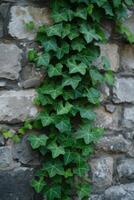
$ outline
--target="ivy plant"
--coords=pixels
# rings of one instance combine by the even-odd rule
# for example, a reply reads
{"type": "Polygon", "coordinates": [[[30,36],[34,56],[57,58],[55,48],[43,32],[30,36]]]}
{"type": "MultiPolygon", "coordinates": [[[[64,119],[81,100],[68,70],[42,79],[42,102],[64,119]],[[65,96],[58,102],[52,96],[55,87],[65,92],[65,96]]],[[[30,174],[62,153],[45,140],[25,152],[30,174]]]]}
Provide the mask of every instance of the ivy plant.
{"type": "MultiPolygon", "coordinates": [[[[109,63],[106,57],[101,58],[103,69],[96,66],[95,62],[100,56],[100,50],[99,43],[105,43],[107,39],[102,23],[105,19],[114,22],[119,32],[123,34],[130,42],[134,42],[134,36],[123,26],[123,19],[126,15],[127,7],[132,5],[133,0],[51,0],[50,5],[52,24],[48,26],[44,25],[38,28],[36,40],[40,47],[40,51],[31,48],[28,56],[30,61],[35,63],[37,69],[44,69],[46,76],[43,83],[37,90],[38,95],[35,100],[35,104],[41,108],[36,119],[33,123],[33,128],[37,129],[39,134],[30,134],[29,140],[33,149],[38,151],[42,156],[42,167],[36,173],[35,178],[31,183],[37,193],[42,193],[44,198],[48,200],[53,200],[57,199],[66,200],[78,199],[81,200],[88,199],[91,191],[91,182],[88,175],[90,170],[88,162],[90,156],[93,152],[94,143],[100,138],[104,130],[101,128],[95,127],[94,122],[96,115],[94,111],[95,107],[99,106],[100,102],[100,93],[99,86],[104,82],[112,86],[113,82],[113,77],[109,63]]],[[[31,22],[30,29],[34,26],[31,22]]]]}

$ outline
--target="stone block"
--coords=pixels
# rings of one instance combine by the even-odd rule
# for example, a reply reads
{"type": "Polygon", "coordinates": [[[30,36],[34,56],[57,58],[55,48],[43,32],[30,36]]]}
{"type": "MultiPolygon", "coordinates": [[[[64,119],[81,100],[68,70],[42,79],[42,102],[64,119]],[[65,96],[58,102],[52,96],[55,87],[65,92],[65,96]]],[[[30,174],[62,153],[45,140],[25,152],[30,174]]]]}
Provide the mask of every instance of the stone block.
{"type": "Polygon", "coordinates": [[[0,170],[11,167],[13,166],[13,162],[12,155],[11,147],[5,146],[4,147],[0,147],[0,170]]]}
{"type": "Polygon", "coordinates": [[[1,43],[0,46],[0,78],[4,78],[12,80],[18,79],[19,77],[19,73],[21,69],[21,62],[20,64],[21,59],[21,55],[22,51],[14,44],[7,44],[1,43]]]}
{"type": "Polygon", "coordinates": [[[124,108],[124,112],[123,116],[124,114],[123,119],[123,124],[121,124],[125,127],[129,128],[133,128],[134,126],[134,107],[126,107],[124,108]]]}
{"type": "Polygon", "coordinates": [[[134,102],[134,78],[117,78],[115,84],[115,86],[113,92],[114,96],[113,99],[115,103],[129,102],[128,103],[134,102]]]}
{"type": "Polygon", "coordinates": [[[126,160],[121,160],[118,165],[117,168],[118,174],[120,178],[134,179],[134,159],[124,159],[126,160]]]}
{"type": "Polygon", "coordinates": [[[128,71],[134,70],[134,45],[123,45],[123,47],[121,49],[121,65],[123,68],[124,69],[128,71]]]}
{"type": "Polygon", "coordinates": [[[0,120],[1,122],[16,123],[25,121],[28,117],[28,119],[33,119],[37,113],[37,109],[33,104],[33,100],[36,95],[35,91],[33,90],[27,90],[15,91],[9,90],[11,91],[0,91],[0,120]]]}
{"type": "Polygon", "coordinates": [[[31,22],[31,21],[34,22],[36,27],[38,27],[42,25],[43,24],[49,24],[50,22],[49,16],[47,8],[38,8],[30,6],[25,7],[19,6],[13,6],[11,9],[11,20],[9,24],[9,33],[12,37],[16,37],[19,39],[25,39],[32,40],[35,38],[36,34],[36,30],[31,31],[27,30],[26,25],[26,23],[31,22]]]}
{"type": "Polygon", "coordinates": [[[91,165],[92,179],[93,186],[95,190],[96,191],[103,190],[111,185],[112,181],[113,171],[113,159],[112,157],[104,156],[102,157],[101,157],[97,159],[92,159],[90,165],[91,165]]]}

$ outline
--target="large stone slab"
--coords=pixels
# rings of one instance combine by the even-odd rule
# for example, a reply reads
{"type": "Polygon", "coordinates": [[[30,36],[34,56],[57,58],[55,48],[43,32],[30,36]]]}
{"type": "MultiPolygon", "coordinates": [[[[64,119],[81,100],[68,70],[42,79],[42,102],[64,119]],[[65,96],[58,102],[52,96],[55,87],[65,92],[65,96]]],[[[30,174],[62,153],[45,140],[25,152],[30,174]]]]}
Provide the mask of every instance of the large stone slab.
{"type": "Polygon", "coordinates": [[[3,200],[33,200],[34,196],[34,193],[30,184],[33,176],[33,170],[25,167],[20,167],[22,168],[17,168],[13,170],[9,171],[4,171],[0,172],[0,199],[3,200]]]}
{"type": "Polygon", "coordinates": [[[33,119],[35,116],[37,112],[37,108],[33,105],[33,102],[32,102],[36,94],[34,90],[27,90],[15,91],[9,90],[11,91],[0,91],[0,122],[4,122],[13,123],[22,122],[27,119],[25,118],[33,119]]]}
{"type": "Polygon", "coordinates": [[[134,126],[134,106],[132,107],[128,107],[124,108],[124,112],[123,116],[124,114],[123,124],[121,124],[125,127],[129,128],[133,128],[134,126]]]}
{"type": "Polygon", "coordinates": [[[125,102],[134,102],[134,78],[117,78],[115,84],[114,90],[113,91],[114,97],[113,101],[114,99],[114,102],[118,103],[125,102]]]}
{"type": "Polygon", "coordinates": [[[19,77],[19,73],[21,69],[21,62],[20,64],[21,58],[21,54],[22,52],[16,45],[12,44],[7,44],[1,43],[0,46],[0,78],[4,78],[12,80],[18,79],[19,77]]]}
{"type": "Polygon", "coordinates": [[[9,24],[9,33],[12,37],[16,37],[19,39],[27,39],[32,40],[35,38],[36,32],[35,30],[31,31],[27,30],[26,25],[26,23],[31,22],[31,21],[35,23],[36,27],[38,27],[43,24],[49,24],[50,22],[48,12],[49,11],[45,8],[38,8],[30,6],[25,7],[19,6],[13,6],[11,9],[11,20],[9,24]]]}

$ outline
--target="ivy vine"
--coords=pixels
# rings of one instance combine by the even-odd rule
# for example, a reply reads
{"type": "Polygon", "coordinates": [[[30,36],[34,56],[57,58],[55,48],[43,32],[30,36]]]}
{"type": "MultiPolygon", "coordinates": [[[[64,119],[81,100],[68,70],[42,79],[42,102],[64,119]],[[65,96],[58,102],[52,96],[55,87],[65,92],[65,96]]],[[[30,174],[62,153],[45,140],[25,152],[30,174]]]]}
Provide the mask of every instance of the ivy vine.
{"type": "Polygon", "coordinates": [[[51,16],[53,24],[48,26],[41,26],[38,30],[36,40],[39,44],[40,50],[31,49],[28,56],[30,61],[35,63],[37,68],[43,68],[46,74],[43,84],[37,90],[38,96],[35,100],[36,105],[40,107],[40,111],[36,119],[33,123],[33,128],[37,129],[40,134],[30,134],[29,140],[33,149],[39,151],[42,156],[42,168],[36,172],[35,178],[31,183],[37,193],[41,193],[49,200],[59,199],[63,200],[80,199],[78,200],[88,199],[91,191],[91,182],[88,175],[90,169],[88,161],[93,151],[94,144],[101,136],[104,130],[94,126],[94,122],[96,115],[94,111],[95,107],[99,106],[100,102],[100,94],[99,87],[103,82],[107,82],[107,84],[112,85],[114,80],[109,63],[106,57],[101,58],[103,69],[100,69],[94,64],[100,55],[100,48],[98,44],[107,42],[105,31],[102,25],[103,20],[107,19],[114,22],[117,28],[130,42],[134,42],[134,37],[123,24],[123,19],[126,15],[127,7],[133,4],[133,0],[51,0],[50,4],[51,16]]]}

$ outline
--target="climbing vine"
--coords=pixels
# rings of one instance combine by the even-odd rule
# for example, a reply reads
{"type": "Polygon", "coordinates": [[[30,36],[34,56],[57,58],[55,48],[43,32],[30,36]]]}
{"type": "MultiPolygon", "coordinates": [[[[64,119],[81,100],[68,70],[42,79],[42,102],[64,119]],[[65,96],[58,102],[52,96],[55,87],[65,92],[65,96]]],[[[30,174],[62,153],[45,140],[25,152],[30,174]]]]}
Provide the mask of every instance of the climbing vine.
{"type": "MultiPolygon", "coordinates": [[[[41,193],[49,200],[59,199],[63,200],[80,199],[88,199],[91,189],[91,183],[88,174],[90,170],[88,161],[93,151],[93,146],[103,133],[104,129],[93,126],[96,115],[93,109],[100,105],[100,95],[99,86],[104,82],[112,86],[114,78],[110,69],[110,65],[106,57],[101,57],[101,61],[103,69],[98,68],[95,61],[100,57],[100,50],[99,43],[105,43],[107,40],[105,32],[102,25],[102,21],[106,19],[115,23],[117,30],[123,34],[130,42],[134,42],[134,37],[123,24],[123,19],[126,15],[126,11],[128,6],[132,5],[133,0],[51,0],[50,5],[51,17],[53,24],[46,26],[41,26],[38,30],[36,40],[39,45],[39,51],[31,49],[28,56],[30,61],[35,63],[36,67],[44,69],[46,75],[42,84],[37,90],[38,95],[35,100],[35,104],[38,106],[40,111],[36,119],[32,124],[34,129],[37,129],[39,134],[30,134],[29,140],[33,149],[39,151],[42,156],[42,168],[36,172],[35,178],[31,183],[37,193],[41,193]]],[[[31,22],[30,27],[34,25],[31,22]]]]}

